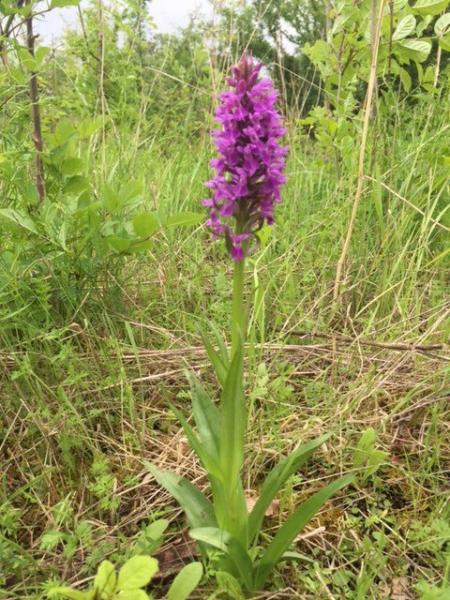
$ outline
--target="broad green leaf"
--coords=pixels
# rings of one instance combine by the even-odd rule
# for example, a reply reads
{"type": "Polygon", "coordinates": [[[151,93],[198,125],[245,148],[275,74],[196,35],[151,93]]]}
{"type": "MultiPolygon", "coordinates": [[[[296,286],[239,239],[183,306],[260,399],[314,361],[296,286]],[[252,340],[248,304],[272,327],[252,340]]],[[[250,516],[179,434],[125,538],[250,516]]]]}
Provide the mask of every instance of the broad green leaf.
{"type": "Polygon", "coordinates": [[[191,392],[193,413],[199,435],[202,442],[209,454],[218,460],[219,456],[220,420],[221,419],[219,411],[197,377],[193,373],[188,373],[191,392]]]}
{"type": "Polygon", "coordinates": [[[163,534],[169,525],[169,521],[165,519],[158,519],[145,527],[141,532],[136,541],[134,551],[135,549],[135,554],[153,554],[158,549],[162,542],[162,538],[163,534]]]}
{"type": "Polygon", "coordinates": [[[346,475],[320,490],[298,508],[288,519],[275,536],[264,553],[258,567],[256,579],[256,589],[262,588],[268,576],[275,566],[281,560],[284,553],[301,531],[328,500],[333,495],[338,491],[352,482],[355,477],[352,475],[346,475]]]}
{"type": "Polygon", "coordinates": [[[250,542],[254,540],[258,534],[266,511],[279,491],[291,475],[295,473],[310,457],[316,449],[320,447],[331,435],[325,434],[302,445],[295,450],[287,457],[282,460],[270,473],[267,477],[262,487],[259,498],[249,516],[249,536],[250,542]]]}
{"type": "Polygon", "coordinates": [[[13,80],[17,85],[23,85],[21,86],[27,85],[28,81],[27,77],[24,72],[20,67],[10,67],[9,66],[8,73],[13,80]]]}
{"type": "Polygon", "coordinates": [[[197,587],[199,584],[203,575],[203,567],[201,563],[197,562],[192,563],[187,565],[178,573],[169,589],[167,596],[167,600],[186,600],[197,587]]]}
{"type": "Polygon", "coordinates": [[[444,50],[448,52],[450,52],[450,33],[447,33],[447,34],[439,38],[439,46],[444,50]]]}
{"type": "Polygon", "coordinates": [[[436,15],[440,14],[444,10],[445,10],[450,0],[418,0],[412,8],[413,12],[418,14],[425,15],[436,15]]]}
{"type": "Polygon", "coordinates": [[[386,2],[385,4],[384,11],[384,15],[390,15],[391,11],[391,6],[392,6],[393,14],[397,14],[398,13],[408,4],[408,0],[394,0],[392,4],[390,2],[386,2]]]}
{"type": "Polygon", "coordinates": [[[127,204],[139,197],[142,193],[143,189],[143,182],[140,180],[133,180],[135,181],[128,182],[120,187],[120,195],[123,199],[123,203],[127,204]]]}
{"type": "Polygon", "coordinates": [[[412,34],[414,32],[416,25],[416,21],[415,17],[411,14],[410,14],[401,19],[396,28],[393,34],[392,40],[395,41],[401,40],[412,34]]]}
{"type": "Polygon", "coordinates": [[[132,240],[129,250],[130,253],[136,253],[134,254],[142,253],[152,248],[154,243],[153,240],[149,239],[151,240],[133,241],[132,240]]]}
{"type": "Polygon", "coordinates": [[[168,217],[166,223],[167,226],[194,226],[200,224],[204,219],[204,215],[202,214],[191,212],[181,212],[168,217]]]}
{"type": "Polygon", "coordinates": [[[105,184],[102,191],[103,199],[104,204],[107,210],[112,213],[122,208],[122,203],[120,199],[119,195],[109,184],[105,184]]]}
{"type": "Polygon", "coordinates": [[[166,519],[157,519],[145,528],[145,533],[146,537],[149,537],[156,541],[156,540],[160,539],[169,526],[169,521],[166,519]]]}
{"type": "Polygon", "coordinates": [[[88,592],[84,592],[67,587],[61,586],[63,587],[56,587],[51,589],[48,593],[48,597],[52,598],[56,596],[62,596],[71,600],[90,600],[92,597],[92,593],[88,592]]]}
{"type": "Polygon", "coordinates": [[[220,443],[220,459],[223,472],[228,474],[227,480],[232,487],[238,479],[243,460],[244,446],[244,438],[246,426],[246,412],[245,399],[243,391],[243,351],[241,342],[238,346],[230,365],[221,398],[222,427],[220,443]]]}
{"type": "Polygon", "coordinates": [[[447,13],[443,15],[436,21],[434,28],[435,33],[439,37],[443,36],[449,32],[450,32],[450,13],[447,13]]]}
{"type": "Polygon", "coordinates": [[[67,142],[72,136],[76,135],[76,129],[72,122],[66,120],[62,120],[64,121],[60,121],[56,127],[54,135],[54,141],[57,146],[61,146],[67,142]]]}
{"type": "Polygon", "coordinates": [[[144,590],[140,589],[134,589],[130,590],[124,590],[114,597],[117,600],[149,600],[149,596],[144,590]]]}
{"type": "Polygon", "coordinates": [[[375,429],[370,427],[363,432],[354,453],[353,461],[353,465],[355,468],[359,468],[363,466],[366,462],[370,453],[374,447],[376,440],[377,435],[375,429]]]}
{"type": "Polygon", "coordinates": [[[88,138],[96,132],[102,125],[102,121],[101,117],[93,119],[85,119],[80,122],[78,128],[79,136],[83,139],[88,138]]]}
{"type": "Polygon", "coordinates": [[[227,545],[231,537],[229,533],[216,527],[198,527],[189,531],[189,535],[195,540],[211,546],[225,553],[227,552],[227,545]]]}
{"type": "Polygon", "coordinates": [[[110,561],[104,560],[97,569],[97,573],[94,580],[94,587],[100,594],[112,595],[116,587],[116,583],[117,579],[114,566],[110,561]]]}
{"type": "Polygon", "coordinates": [[[84,163],[82,159],[78,158],[71,158],[64,160],[61,166],[61,171],[63,175],[68,176],[72,176],[80,174],[84,169],[84,163]]]}
{"type": "Polygon", "coordinates": [[[186,479],[171,472],[160,470],[150,463],[145,462],[146,468],[150,471],[161,486],[163,487],[174,497],[184,510],[191,527],[217,526],[212,505],[204,495],[186,479]]]}
{"type": "Polygon", "coordinates": [[[17,210],[10,208],[4,208],[0,210],[0,222],[2,218],[3,219],[12,224],[33,233],[38,234],[35,224],[31,218],[27,215],[17,210]]]}
{"type": "Polygon", "coordinates": [[[404,88],[407,93],[411,90],[412,83],[412,81],[411,77],[406,69],[400,67],[399,72],[400,79],[404,88]]]}
{"type": "Polygon", "coordinates": [[[227,594],[227,597],[231,600],[244,600],[244,596],[242,590],[242,588],[239,582],[234,576],[227,572],[223,571],[219,571],[215,573],[217,582],[218,592],[227,594]]]}
{"type": "Polygon", "coordinates": [[[42,46],[41,46],[35,50],[35,59],[37,63],[37,66],[40,67],[42,63],[51,50],[50,48],[42,46]]]}
{"type": "Polygon", "coordinates": [[[131,241],[129,239],[120,237],[118,236],[108,236],[106,239],[113,249],[119,252],[126,252],[130,249],[131,245],[131,241]]]}
{"type": "Polygon", "coordinates": [[[398,42],[398,44],[406,54],[410,60],[413,60],[419,62],[423,62],[427,59],[432,47],[430,43],[426,41],[415,39],[406,39],[398,42]]]}
{"type": "Polygon", "coordinates": [[[132,222],[134,231],[138,236],[145,238],[149,237],[158,230],[160,226],[158,221],[154,215],[150,213],[142,213],[138,214],[134,217],[132,222]]]}
{"type": "Polygon", "coordinates": [[[77,195],[84,191],[89,189],[90,185],[88,178],[83,176],[77,175],[70,178],[66,183],[64,187],[64,193],[70,195],[77,195]]]}
{"type": "Polygon", "coordinates": [[[17,47],[17,54],[21,64],[27,71],[32,72],[37,70],[37,61],[26,48],[22,47],[17,47]]]}
{"type": "Polygon", "coordinates": [[[117,590],[135,590],[143,587],[147,585],[158,571],[158,562],[154,557],[139,555],[131,558],[123,565],[119,572],[117,580],[117,590]]]}

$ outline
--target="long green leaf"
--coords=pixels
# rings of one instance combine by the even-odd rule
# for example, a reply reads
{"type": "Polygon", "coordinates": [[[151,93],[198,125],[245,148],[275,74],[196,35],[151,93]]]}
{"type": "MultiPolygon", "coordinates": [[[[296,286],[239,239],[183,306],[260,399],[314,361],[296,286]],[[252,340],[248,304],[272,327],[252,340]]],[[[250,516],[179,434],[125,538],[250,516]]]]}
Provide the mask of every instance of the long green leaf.
{"type": "Polygon", "coordinates": [[[195,540],[209,545],[225,553],[227,552],[227,546],[231,537],[229,533],[216,527],[198,527],[189,531],[189,535],[195,540]]]}
{"type": "Polygon", "coordinates": [[[197,377],[193,373],[188,373],[191,390],[193,413],[196,424],[201,441],[211,456],[218,458],[219,454],[220,420],[220,414],[218,409],[212,401],[209,395],[203,387],[197,377]]]}
{"type": "Polygon", "coordinates": [[[198,585],[203,575],[203,567],[201,563],[197,562],[193,562],[185,566],[177,575],[168,591],[167,600],[185,600],[188,598],[198,585]]]}
{"type": "Polygon", "coordinates": [[[200,441],[181,412],[176,409],[175,407],[171,406],[171,409],[180,421],[189,443],[192,448],[196,453],[200,460],[203,466],[209,474],[219,479],[221,478],[220,467],[218,463],[218,456],[213,447],[214,456],[211,455],[205,444],[200,441]]]}
{"type": "Polygon", "coordinates": [[[209,359],[211,363],[214,368],[217,378],[221,386],[223,387],[225,383],[227,374],[227,366],[218,352],[214,348],[206,336],[202,332],[202,340],[206,350],[209,359]]]}
{"type": "Polygon", "coordinates": [[[287,549],[300,532],[332,495],[353,481],[354,475],[346,475],[320,490],[298,508],[288,519],[275,536],[263,555],[257,570],[256,582],[256,588],[259,589],[263,586],[269,574],[280,560],[287,549]]]}
{"type": "Polygon", "coordinates": [[[146,467],[153,475],[160,485],[166,489],[178,502],[184,510],[191,527],[217,526],[212,505],[206,497],[194,486],[186,479],[171,472],[160,470],[150,463],[146,462],[146,467]]]}
{"type": "Polygon", "coordinates": [[[259,498],[254,507],[249,517],[249,537],[250,541],[254,540],[259,532],[265,513],[276,495],[290,476],[294,473],[307,461],[314,451],[324,443],[330,436],[330,434],[325,434],[300,446],[278,464],[270,473],[267,477],[262,487],[259,498]]]}

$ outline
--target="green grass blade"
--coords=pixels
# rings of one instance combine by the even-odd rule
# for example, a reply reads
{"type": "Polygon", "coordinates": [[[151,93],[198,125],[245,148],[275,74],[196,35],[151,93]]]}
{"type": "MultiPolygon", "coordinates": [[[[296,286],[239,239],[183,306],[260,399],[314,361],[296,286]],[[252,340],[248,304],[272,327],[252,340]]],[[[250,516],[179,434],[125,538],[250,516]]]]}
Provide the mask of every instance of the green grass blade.
{"type": "Polygon", "coordinates": [[[249,517],[249,538],[251,542],[257,537],[266,511],[276,495],[290,476],[294,473],[307,461],[314,451],[324,443],[330,436],[330,434],[325,434],[300,446],[284,459],[273,469],[267,477],[262,487],[260,495],[249,517]]]}
{"type": "Polygon", "coordinates": [[[206,497],[194,486],[186,479],[171,472],[160,470],[150,463],[145,462],[145,466],[152,474],[161,486],[165,488],[177,501],[184,510],[192,528],[217,525],[212,505],[206,497]]]}
{"type": "Polygon", "coordinates": [[[320,490],[298,508],[288,519],[275,536],[263,555],[258,567],[256,579],[256,588],[259,589],[263,586],[269,574],[280,560],[287,549],[299,533],[307,524],[332,495],[353,481],[354,475],[346,475],[328,485],[320,490]]]}

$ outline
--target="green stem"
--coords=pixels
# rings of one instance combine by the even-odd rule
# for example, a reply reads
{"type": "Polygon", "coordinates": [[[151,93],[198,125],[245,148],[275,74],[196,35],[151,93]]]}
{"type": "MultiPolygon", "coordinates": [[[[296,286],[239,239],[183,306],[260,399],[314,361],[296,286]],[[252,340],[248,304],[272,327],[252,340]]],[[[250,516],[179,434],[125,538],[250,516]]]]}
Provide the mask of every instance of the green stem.
{"type": "Polygon", "coordinates": [[[244,291],[245,259],[235,263],[234,269],[233,286],[232,315],[232,356],[235,353],[240,341],[245,342],[247,322],[246,307],[244,301],[244,291]]]}

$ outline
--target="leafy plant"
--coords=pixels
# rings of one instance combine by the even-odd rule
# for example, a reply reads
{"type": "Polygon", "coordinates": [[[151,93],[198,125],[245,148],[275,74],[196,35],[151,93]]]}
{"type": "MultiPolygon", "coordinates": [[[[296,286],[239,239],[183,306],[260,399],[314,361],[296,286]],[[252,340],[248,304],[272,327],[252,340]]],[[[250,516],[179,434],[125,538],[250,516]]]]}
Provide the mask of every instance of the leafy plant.
{"type": "MultiPolygon", "coordinates": [[[[48,593],[48,598],[66,598],[70,600],[149,600],[153,597],[144,590],[150,583],[158,571],[158,561],[154,558],[144,555],[136,555],[129,559],[117,573],[113,564],[105,559],[99,566],[94,580],[93,587],[86,591],[80,591],[74,588],[57,586],[52,588],[48,593]]],[[[203,573],[203,569],[201,563],[194,562],[185,566],[177,575],[171,585],[166,596],[167,600],[186,600],[199,584],[203,573]]]]}
{"type": "Polygon", "coordinates": [[[253,196],[242,198],[228,182],[243,175],[247,163],[234,174],[232,162],[224,176],[221,171],[209,185],[215,191],[216,203],[210,200],[211,212],[210,225],[216,235],[225,234],[227,249],[235,260],[231,322],[231,354],[220,336],[216,335],[217,350],[207,339],[204,346],[221,387],[220,404],[218,408],[196,376],[189,373],[192,401],[192,410],[197,433],[177,409],[173,408],[189,442],[207,473],[212,493],[212,502],[186,479],[147,463],[148,468],[155,478],[183,507],[191,527],[190,535],[204,548],[210,548],[219,553],[218,569],[234,577],[248,594],[263,588],[276,565],[286,557],[286,553],[296,537],[332,495],[353,481],[353,475],[346,475],[319,490],[293,512],[260,555],[257,551],[266,511],[286,482],[330,436],[325,435],[300,446],[269,473],[261,489],[259,497],[250,513],[247,509],[241,474],[247,425],[247,409],[244,391],[244,340],[247,332],[246,307],[244,299],[245,258],[248,253],[255,223],[263,223],[276,194],[273,190],[281,185],[285,151],[277,143],[281,130],[279,118],[272,105],[275,97],[271,82],[263,81],[257,95],[256,84],[260,67],[254,65],[251,58],[244,54],[239,64],[233,68],[234,79],[229,83],[238,90],[247,89],[245,96],[239,91],[223,95],[223,104],[217,114],[225,132],[218,135],[218,148],[224,157],[214,163],[227,164],[228,154],[241,152],[242,123],[253,122],[255,106],[261,111],[260,104],[270,116],[269,125],[265,122],[255,134],[257,144],[246,149],[253,161],[245,188],[257,185],[253,196]],[[235,229],[220,222],[231,216],[236,218],[235,229]],[[275,175],[266,176],[267,163],[271,160],[275,175]],[[244,117],[237,121],[233,112],[237,104],[244,117]],[[232,206],[220,209],[224,197],[232,206]],[[260,147],[264,150],[264,162],[255,149],[260,147]],[[241,208],[233,209],[233,192],[237,194],[235,201],[241,208]],[[256,185],[252,178],[256,168],[259,174],[256,185]],[[259,213],[259,204],[263,199],[265,209],[259,213]],[[247,100],[255,93],[254,104],[247,100]],[[230,98],[234,98],[234,104],[227,104],[230,98]]]}

